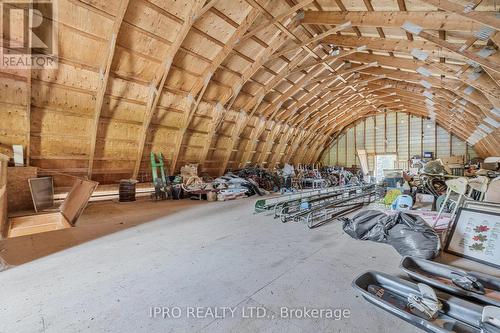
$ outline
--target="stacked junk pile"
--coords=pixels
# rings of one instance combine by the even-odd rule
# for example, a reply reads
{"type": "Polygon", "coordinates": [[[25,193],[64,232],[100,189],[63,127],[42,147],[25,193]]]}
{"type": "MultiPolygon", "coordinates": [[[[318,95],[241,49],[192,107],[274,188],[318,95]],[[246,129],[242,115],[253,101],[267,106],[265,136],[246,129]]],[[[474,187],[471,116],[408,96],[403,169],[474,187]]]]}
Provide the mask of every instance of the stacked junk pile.
{"type": "Polygon", "coordinates": [[[274,175],[263,169],[254,168],[252,169],[244,169],[237,173],[228,173],[221,177],[214,179],[209,176],[203,175],[200,177],[197,164],[188,164],[181,167],[179,175],[173,176],[166,175],[165,166],[162,154],[151,153],[152,181],[154,187],[154,191],[151,195],[152,200],[181,199],[187,197],[195,200],[222,201],[230,200],[255,195],[263,195],[268,193],[266,189],[272,182],[274,175]]]}
{"type": "MultiPolygon", "coordinates": [[[[225,201],[257,195],[262,196],[272,193],[288,194],[310,189],[326,189],[342,184],[360,184],[359,178],[344,169],[322,168],[318,165],[305,166],[301,165],[296,168],[288,163],[279,168],[269,169],[251,165],[239,170],[230,171],[215,179],[205,175],[199,175],[198,164],[187,164],[181,167],[179,176],[167,176],[166,168],[162,153],[151,153],[152,182],[154,186],[154,192],[150,195],[153,200],[179,199],[187,197],[192,199],[214,201],[225,201]]],[[[122,195],[125,201],[132,195],[128,192],[133,191],[135,183],[125,179],[122,185],[123,191],[122,195]]]]}
{"type": "Polygon", "coordinates": [[[400,266],[401,270],[409,276],[405,279],[373,270],[361,274],[353,282],[353,287],[369,302],[428,332],[468,332],[487,333],[500,332],[500,277],[462,269],[449,264],[449,257],[441,255],[442,251],[496,268],[500,268],[500,158],[489,158],[476,165],[472,163],[451,166],[442,160],[414,161],[408,171],[398,170],[384,170],[385,177],[382,183],[382,199],[371,205],[370,209],[361,211],[350,218],[340,218],[345,233],[354,239],[389,244],[403,257],[400,266]]]}
{"type": "Polygon", "coordinates": [[[297,222],[305,224],[310,229],[320,227],[373,202],[377,197],[377,187],[374,183],[365,182],[361,176],[354,175],[353,173],[342,168],[319,168],[315,166],[299,166],[296,171],[287,164],[280,175],[281,181],[285,186],[281,188],[281,195],[264,198],[256,201],[255,208],[255,213],[265,213],[272,214],[274,218],[284,223],[289,222],[297,222]]]}

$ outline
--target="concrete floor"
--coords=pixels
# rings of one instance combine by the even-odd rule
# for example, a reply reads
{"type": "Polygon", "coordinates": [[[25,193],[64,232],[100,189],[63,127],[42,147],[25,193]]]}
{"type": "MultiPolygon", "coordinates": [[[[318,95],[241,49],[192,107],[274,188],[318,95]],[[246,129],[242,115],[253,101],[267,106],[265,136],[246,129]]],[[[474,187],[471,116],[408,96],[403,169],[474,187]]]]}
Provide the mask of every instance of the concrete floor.
{"type": "MultiPolygon", "coordinates": [[[[399,275],[400,256],[388,245],[354,240],[342,232],[340,222],[335,222],[313,230],[296,223],[283,224],[269,216],[252,214],[254,198],[223,203],[175,202],[121,204],[110,202],[93,203],[86,210],[77,228],[39,237],[21,237],[10,243],[4,243],[2,255],[9,264],[22,264],[0,272],[0,332],[245,332],[418,332],[416,328],[369,304],[353,291],[350,284],[358,274],[371,269],[399,275]],[[341,319],[280,319],[280,308],[349,309],[350,317],[341,319]],[[151,307],[180,308],[181,318],[151,318],[151,307]],[[233,318],[228,310],[224,319],[213,317],[204,307],[218,307],[218,315],[222,315],[222,307],[236,307],[233,318]],[[253,306],[266,318],[242,318],[243,310],[248,317],[253,306]],[[194,307],[202,307],[201,318],[193,318],[194,307]]],[[[448,255],[446,260],[459,266],[482,270],[486,267],[448,255]]]]}

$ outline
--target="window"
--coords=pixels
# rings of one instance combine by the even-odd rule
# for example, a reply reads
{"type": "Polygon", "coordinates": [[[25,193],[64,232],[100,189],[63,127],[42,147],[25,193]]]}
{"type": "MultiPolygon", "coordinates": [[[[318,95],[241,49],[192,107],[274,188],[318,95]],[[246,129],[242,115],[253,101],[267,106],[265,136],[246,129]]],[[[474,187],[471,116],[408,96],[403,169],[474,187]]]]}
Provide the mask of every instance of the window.
{"type": "Polygon", "coordinates": [[[393,154],[389,155],[376,155],[375,171],[374,175],[377,181],[382,181],[384,178],[384,170],[389,169],[394,169],[395,165],[395,163],[397,160],[397,155],[393,154]]]}

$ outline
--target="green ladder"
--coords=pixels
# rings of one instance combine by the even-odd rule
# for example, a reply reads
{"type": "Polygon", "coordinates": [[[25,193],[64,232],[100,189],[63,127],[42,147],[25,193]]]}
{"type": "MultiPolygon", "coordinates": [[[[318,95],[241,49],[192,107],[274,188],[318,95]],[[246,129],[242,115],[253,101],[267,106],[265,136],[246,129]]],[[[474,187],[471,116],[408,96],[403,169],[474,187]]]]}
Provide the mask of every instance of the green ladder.
{"type": "Polygon", "coordinates": [[[155,153],[151,152],[150,156],[151,162],[153,182],[155,188],[155,192],[151,195],[153,200],[166,200],[170,196],[171,198],[171,193],[170,182],[166,176],[164,166],[164,161],[162,153],[158,153],[158,157],[156,157],[155,153]],[[158,174],[158,170],[160,174],[160,178],[158,174]]]}

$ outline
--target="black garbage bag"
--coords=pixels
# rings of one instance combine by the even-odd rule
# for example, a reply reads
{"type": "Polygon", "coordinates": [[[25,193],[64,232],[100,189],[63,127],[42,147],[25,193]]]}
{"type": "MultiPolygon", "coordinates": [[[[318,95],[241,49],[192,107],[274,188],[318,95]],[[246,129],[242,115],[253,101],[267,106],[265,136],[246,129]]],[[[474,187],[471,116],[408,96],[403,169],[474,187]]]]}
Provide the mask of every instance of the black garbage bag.
{"type": "Polygon", "coordinates": [[[343,221],[343,230],[353,238],[363,240],[370,240],[378,242],[386,242],[387,234],[387,230],[393,227],[396,221],[392,216],[389,216],[380,211],[372,210],[365,210],[355,215],[352,219],[346,218],[341,218],[343,221]]]}
{"type": "Polygon", "coordinates": [[[418,216],[400,212],[393,215],[388,215],[383,212],[375,210],[366,210],[357,214],[352,218],[342,218],[343,222],[343,230],[354,239],[367,240],[391,244],[402,256],[413,256],[426,259],[434,258],[439,254],[440,248],[440,241],[439,237],[431,227],[427,225],[423,219],[418,216]]]}
{"type": "Polygon", "coordinates": [[[437,257],[440,251],[440,241],[439,237],[433,229],[425,223],[425,222],[420,216],[403,213],[396,214],[397,224],[388,231],[388,235],[387,242],[391,244],[402,256],[413,256],[426,259],[431,259],[437,257]]]}

